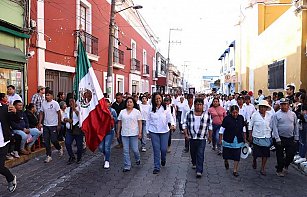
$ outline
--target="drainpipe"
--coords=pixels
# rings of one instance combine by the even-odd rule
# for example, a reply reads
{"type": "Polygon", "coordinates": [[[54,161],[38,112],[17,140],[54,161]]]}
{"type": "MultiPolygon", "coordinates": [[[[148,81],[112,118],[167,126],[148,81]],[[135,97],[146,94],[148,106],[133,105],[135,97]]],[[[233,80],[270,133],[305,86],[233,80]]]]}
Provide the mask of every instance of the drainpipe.
{"type": "Polygon", "coordinates": [[[37,40],[36,44],[37,50],[37,64],[38,74],[37,72],[38,80],[38,85],[46,86],[45,85],[45,66],[44,68],[45,60],[45,56],[46,42],[44,39],[44,1],[40,0],[37,0],[37,40]]]}

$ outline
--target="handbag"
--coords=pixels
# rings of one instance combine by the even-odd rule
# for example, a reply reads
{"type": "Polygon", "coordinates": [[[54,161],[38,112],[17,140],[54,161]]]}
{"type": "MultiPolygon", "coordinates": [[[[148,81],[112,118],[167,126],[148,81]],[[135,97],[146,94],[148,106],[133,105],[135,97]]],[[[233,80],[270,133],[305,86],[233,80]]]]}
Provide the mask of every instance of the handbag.
{"type": "Polygon", "coordinates": [[[271,147],[272,143],[272,139],[270,138],[257,138],[253,137],[253,143],[259,146],[270,147],[271,147]]]}
{"type": "MultiPolygon", "coordinates": [[[[79,120],[74,126],[71,122],[70,126],[72,134],[73,135],[81,135],[82,133],[82,131],[80,127],[79,126],[79,120]]],[[[69,116],[71,116],[68,118],[73,119],[73,111],[71,107],[70,108],[70,114],[69,116]]]]}

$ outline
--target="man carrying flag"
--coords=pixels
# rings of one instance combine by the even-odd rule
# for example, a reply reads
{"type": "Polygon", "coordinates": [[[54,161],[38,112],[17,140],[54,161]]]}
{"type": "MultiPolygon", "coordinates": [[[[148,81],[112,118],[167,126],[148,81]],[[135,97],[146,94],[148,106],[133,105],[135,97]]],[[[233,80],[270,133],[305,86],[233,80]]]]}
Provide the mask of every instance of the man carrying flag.
{"type": "Polygon", "coordinates": [[[79,124],[81,128],[85,134],[87,146],[88,146],[90,150],[94,152],[97,148],[99,144],[103,139],[105,137],[106,133],[110,131],[114,122],[110,112],[103,97],[103,94],[93,69],[88,58],[81,39],[79,36],[78,52],[74,90],[80,107],[79,124]]]}

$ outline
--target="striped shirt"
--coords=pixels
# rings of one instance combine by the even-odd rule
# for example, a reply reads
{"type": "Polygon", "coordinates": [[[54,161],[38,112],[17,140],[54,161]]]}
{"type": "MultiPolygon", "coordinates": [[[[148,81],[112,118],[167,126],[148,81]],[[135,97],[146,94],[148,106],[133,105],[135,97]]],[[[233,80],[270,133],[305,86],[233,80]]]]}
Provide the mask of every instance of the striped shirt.
{"type": "Polygon", "coordinates": [[[211,120],[209,115],[207,112],[203,112],[201,116],[196,116],[194,113],[194,111],[189,111],[191,112],[187,113],[183,122],[183,129],[187,129],[190,135],[189,135],[191,139],[206,139],[206,133],[208,129],[211,130],[212,130],[212,120],[211,120]]]}

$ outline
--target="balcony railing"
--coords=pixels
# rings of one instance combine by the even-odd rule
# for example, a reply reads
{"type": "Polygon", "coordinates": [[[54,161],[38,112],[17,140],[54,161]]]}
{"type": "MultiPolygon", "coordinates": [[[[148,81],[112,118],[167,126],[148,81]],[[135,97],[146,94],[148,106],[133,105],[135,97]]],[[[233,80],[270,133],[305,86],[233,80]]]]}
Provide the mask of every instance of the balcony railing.
{"type": "Polygon", "coordinates": [[[140,72],[141,71],[140,66],[140,61],[134,58],[132,58],[131,61],[131,69],[132,71],[136,71],[140,72]]]}
{"type": "Polygon", "coordinates": [[[124,64],[124,51],[121,50],[115,47],[114,46],[113,58],[113,62],[121,64],[124,64]]]}
{"type": "Polygon", "coordinates": [[[143,69],[144,67],[143,74],[145,75],[149,75],[149,65],[145,64],[143,64],[143,69]]]}
{"type": "Polygon", "coordinates": [[[98,38],[97,38],[92,35],[88,33],[83,31],[75,30],[76,40],[76,50],[77,48],[77,41],[79,36],[80,36],[87,53],[89,53],[98,56],[98,38]]]}

